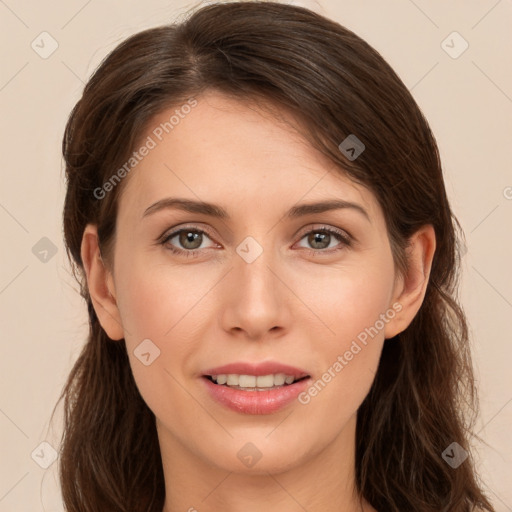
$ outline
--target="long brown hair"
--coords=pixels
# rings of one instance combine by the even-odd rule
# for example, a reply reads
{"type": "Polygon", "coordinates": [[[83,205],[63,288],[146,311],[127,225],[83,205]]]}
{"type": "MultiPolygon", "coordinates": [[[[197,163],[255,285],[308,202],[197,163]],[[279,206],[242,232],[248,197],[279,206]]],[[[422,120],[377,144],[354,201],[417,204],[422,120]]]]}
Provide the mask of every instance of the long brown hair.
{"type": "Polygon", "coordinates": [[[115,237],[117,204],[123,181],[99,199],[97,191],[131,155],[150,120],[166,108],[179,105],[211,88],[242,100],[266,98],[296,116],[307,140],[331,160],[337,171],[372,190],[384,212],[397,271],[406,270],[405,248],[411,235],[424,224],[434,225],[437,243],[424,303],[407,330],[385,341],[379,368],[370,391],[358,411],[356,439],[356,479],[358,492],[380,512],[495,510],[481,490],[471,455],[455,469],[442,458],[443,451],[455,441],[470,454],[468,438],[476,418],[478,404],[469,349],[467,320],[457,298],[462,231],[448,203],[437,145],[428,124],[407,88],[378,52],[351,31],[305,8],[271,2],[218,3],[198,9],[182,22],[150,29],[131,36],[106,57],[88,82],[67,123],[62,145],[66,168],[67,188],[63,217],[66,248],[88,307],[90,326],[89,337],[67,381],[59,402],[64,398],[64,428],[60,457],[60,477],[65,508],[70,512],[162,512],[165,496],[164,478],[154,416],[140,396],[130,368],[124,341],[110,340],[99,323],[89,295],[80,254],[81,239],[87,222],[97,224],[102,257],[109,261],[115,237]],[[350,159],[338,147],[352,133],[366,145],[358,159],[350,159]]]}

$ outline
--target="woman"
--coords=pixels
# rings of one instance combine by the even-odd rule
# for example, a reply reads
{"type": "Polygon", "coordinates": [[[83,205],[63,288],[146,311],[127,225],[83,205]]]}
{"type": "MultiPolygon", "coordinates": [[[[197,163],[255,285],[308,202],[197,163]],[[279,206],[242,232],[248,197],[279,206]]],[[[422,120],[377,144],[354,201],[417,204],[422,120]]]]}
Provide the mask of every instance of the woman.
{"type": "Polygon", "coordinates": [[[318,511],[447,511],[494,510],[479,486],[468,445],[477,405],[465,317],[456,297],[459,262],[457,224],[447,199],[437,146],[426,120],[405,86],[379,54],[351,31],[307,9],[270,2],[236,2],[206,6],[181,23],[142,31],[123,42],[98,67],[69,118],[63,141],[67,180],[64,220],[65,240],[88,306],[91,333],[63,391],[66,415],[60,465],[63,496],[67,511],[318,511]]]}

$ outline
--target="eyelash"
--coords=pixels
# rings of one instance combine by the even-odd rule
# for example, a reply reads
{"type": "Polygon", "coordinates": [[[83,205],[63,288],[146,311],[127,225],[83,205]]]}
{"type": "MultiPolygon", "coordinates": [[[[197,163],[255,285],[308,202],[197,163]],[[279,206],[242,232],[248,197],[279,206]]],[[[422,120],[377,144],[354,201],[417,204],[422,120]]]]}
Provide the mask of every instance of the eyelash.
{"type": "MultiPolygon", "coordinates": [[[[340,247],[328,249],[317,249],[301,248],[315,255],[323,253],[331,254],[342,250],[346,247],[351,247],[352,243],[352,237],[346,233],[327,226],[321,226],[321,227],[313,229],[304,233],[299,240],[300,241],[309,234],[318,232],[327,233],[334,236],[337,240],[341,242],[340,247]]],[[[160,244],[168,247],[171,252],[188,257],[197,257],[202,250],[203,249],[196,249],[190,250],[180,249],[168,243],[170,240],[184,231],[198,233],[206,235],[211,239],[214,238],[206,231],[193,226],[186,226],[168,234],[164,234],[159,240],[160,244]]]]}

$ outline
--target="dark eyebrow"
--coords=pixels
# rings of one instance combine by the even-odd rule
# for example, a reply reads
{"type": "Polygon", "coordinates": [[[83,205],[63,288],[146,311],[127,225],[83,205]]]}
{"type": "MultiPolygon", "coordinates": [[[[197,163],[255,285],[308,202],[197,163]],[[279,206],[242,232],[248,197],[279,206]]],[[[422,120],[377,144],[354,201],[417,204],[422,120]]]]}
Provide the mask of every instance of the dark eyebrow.
{"type": "MultiPolygon", "coordinates": [[[[143,218],[158,211],[165,209],[174,208],[193,213],[198,213],[222,219],[229,219],[230,217],[226,210],[217,205],[205,202],[179,198],[166,198],[156,202],[150,206],[144,211],[143,218]]],[[[365,209],[359,204],[343,200],[333,200],[304,204],[294,206],[284,215],[289,218],[296,218],[308,215],[321,213],[332,210],[349,208],[355,210],[364,215],[369,222],[371,222],[369,215],[365,209]]]]}
{"type": "Polygon", "coordinates": [[[149,207],[144,211],[143,218],[158,211],[170,208],[174,208],[193,213],[199,213],[222,219],[229,219],[229,215],[226,210],[225,210],[219,206],[213,204],[200,201],[178,198],[165,198],[158,201],[149,207]]]}
{"type": "Polygon", "coordinates": [[[343,200],[334,199],[313,203],[303,204],[292,207],[285,215],[289,218],[295,218],[311,214],[321,213],[332,210],[343,209],[353,209],[365,216],[367,220],[371,223],[370,217],[366,210],[359,204],[343,200]]]}

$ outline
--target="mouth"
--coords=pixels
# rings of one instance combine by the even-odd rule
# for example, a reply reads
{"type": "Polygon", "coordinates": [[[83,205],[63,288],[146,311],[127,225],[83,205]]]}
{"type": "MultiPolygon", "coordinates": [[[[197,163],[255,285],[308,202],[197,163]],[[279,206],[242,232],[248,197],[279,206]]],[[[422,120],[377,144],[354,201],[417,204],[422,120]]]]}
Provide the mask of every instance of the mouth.
{"type": "Polygon", "coordinates": [[[311,377],[308,375],[303,375],[299,376],[282,373],[275,373],[277,374],[260,375],[234,374],[225,374],[203,375],[203,378],[207,379],[214,384],[223,387],[251,392],[258,391],[268,391],[287,387],[311,377]]]}
{"type": "Polygon", "coordinates": [[[237,364],[237,368],[229,367],[220,367],[201,375],[206,390],[212,399],[224,406],[238,413],[257,415],[273,414],[294,403],[300,393],[304,392],[311,380],[311,375],[291,367],[284,368],[281,364],[279,369],[284,371],[276,373],[269,373],[269,367],[250,368],[246,365],[243,369],[237,364]],[[251,371],[254,373],[219,373],[219,370],[226,372],[229,368],[230,372],[237,371],[251,371]]]}
{"type": "Polygon", "coordinates": [[[305,390],[311,381],[311,374],[303,369],[276,361],[269,360],[261,362],[245,361],[234,362],[202,370],[200,375],[211,398],[220,404],[238,413],[257,415],[273,414],[282,409],[293,404],[299,394],[305,390]]]}

